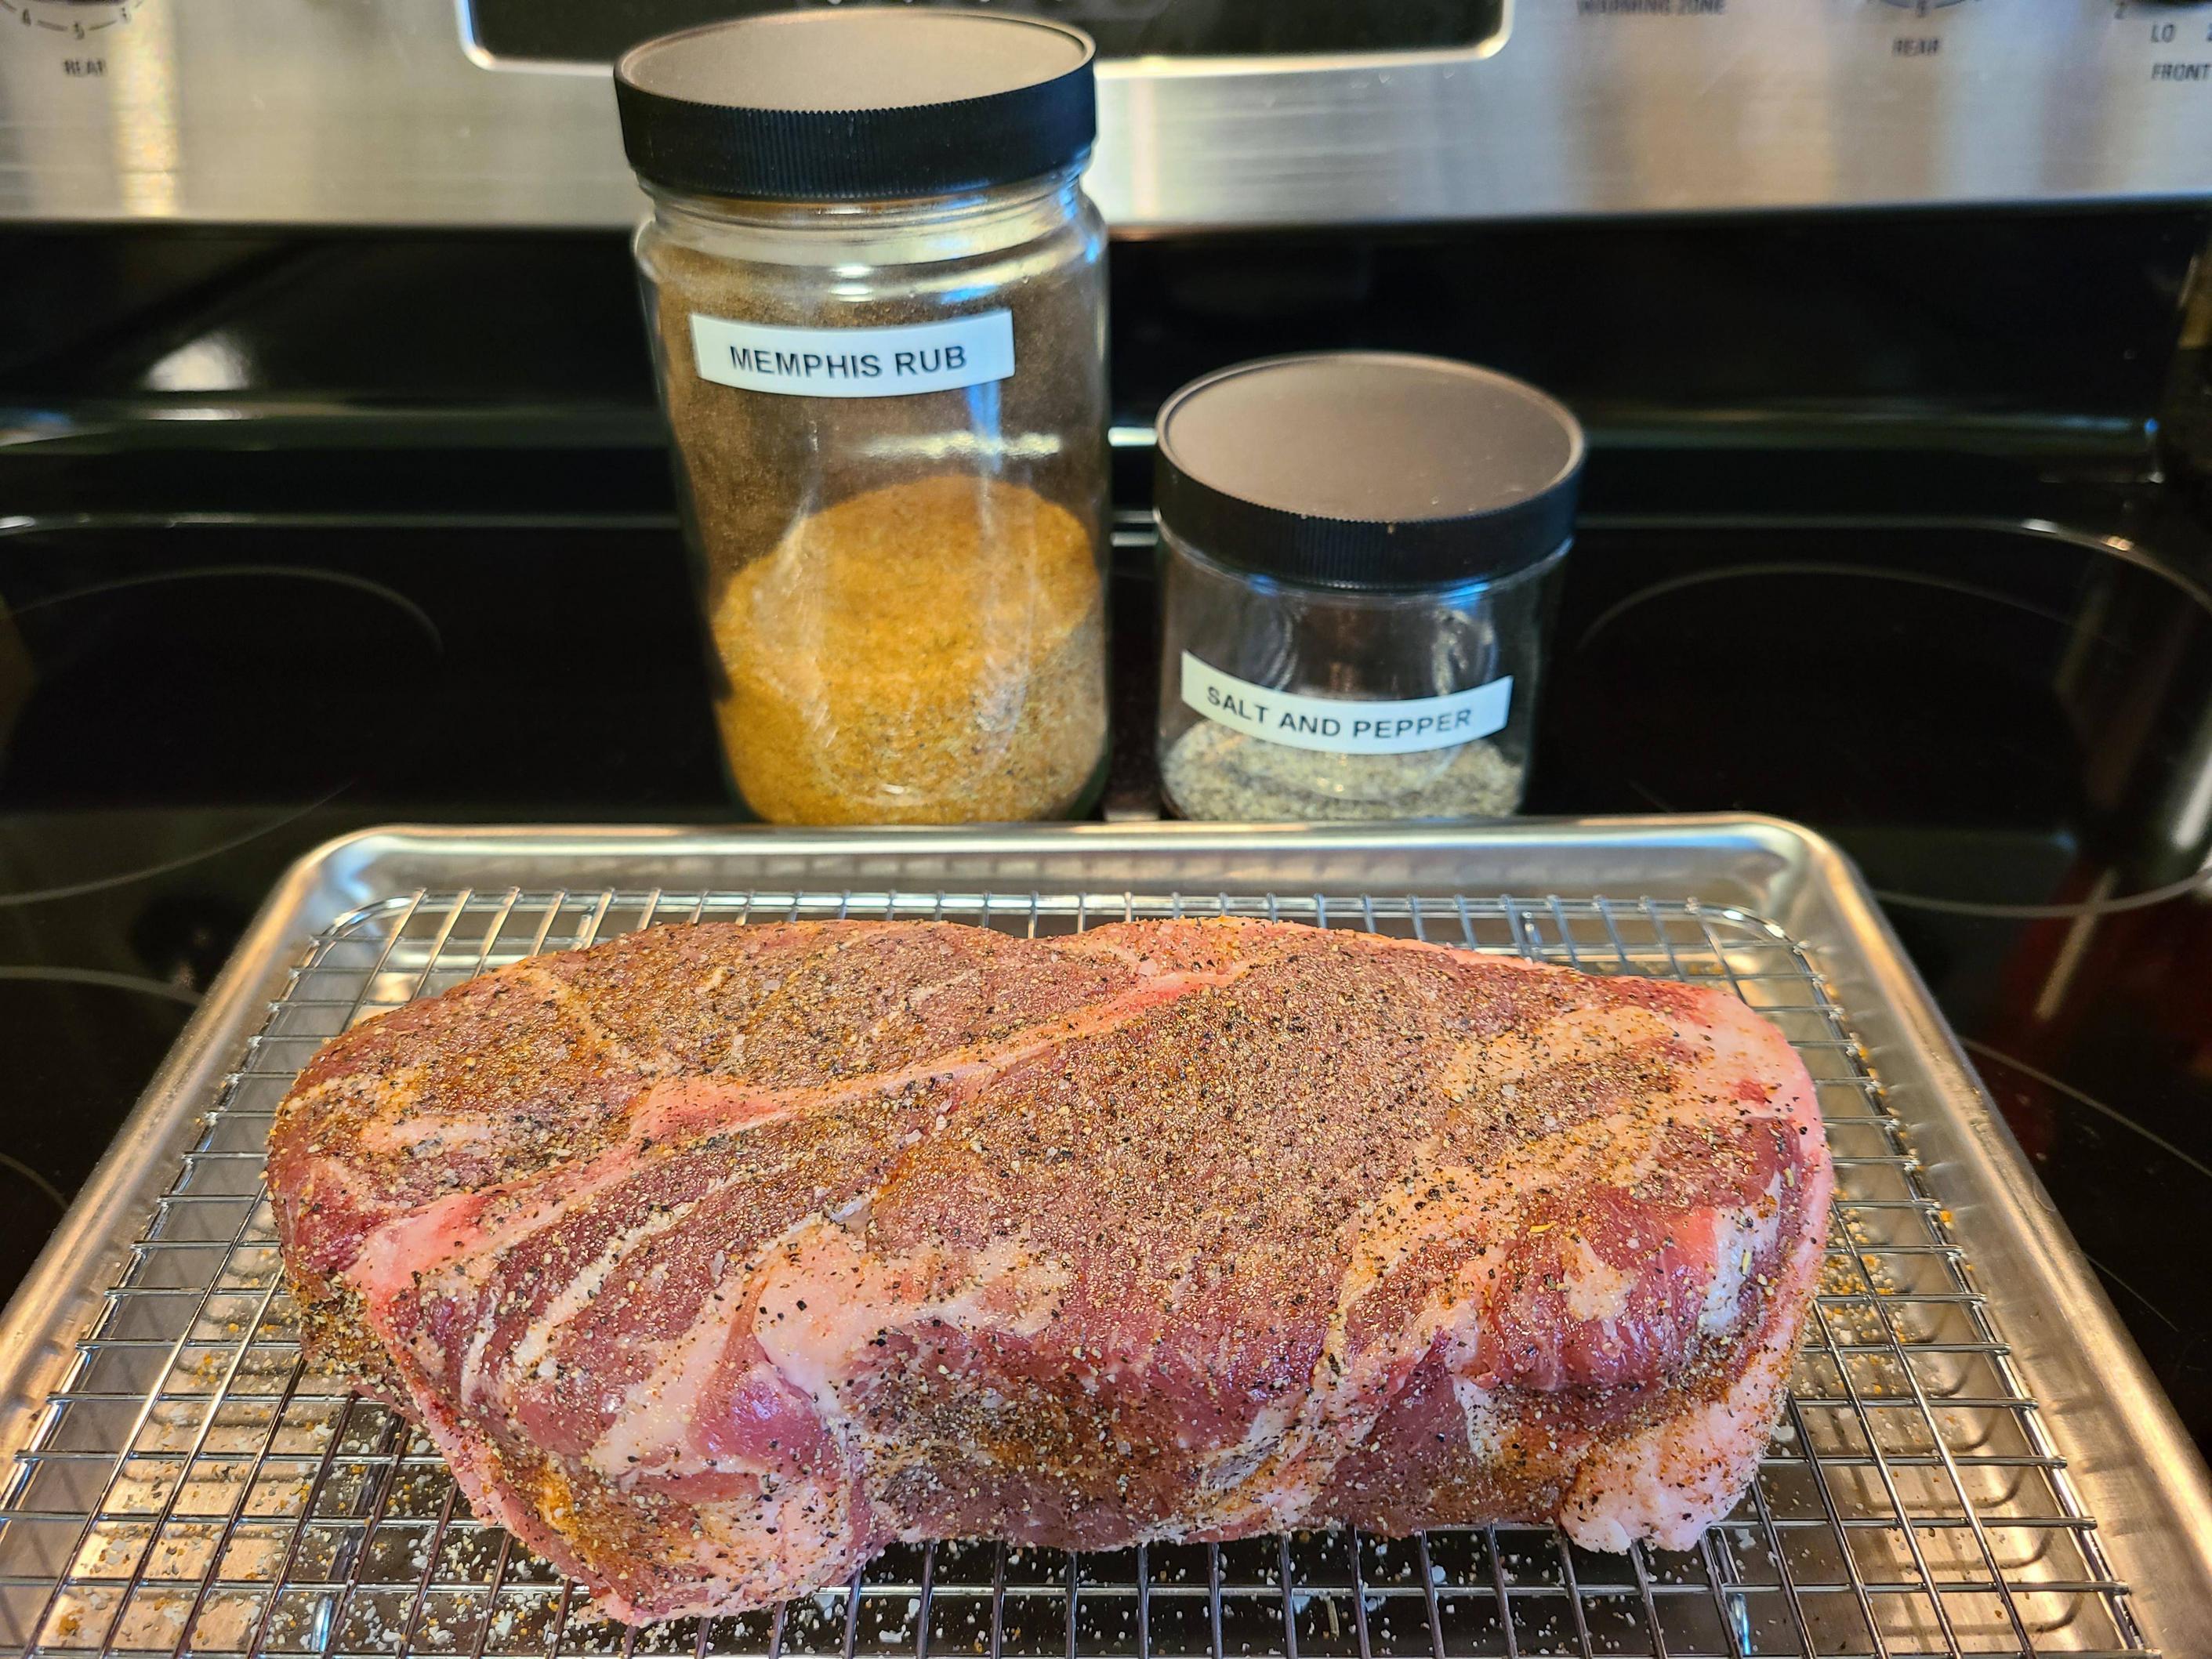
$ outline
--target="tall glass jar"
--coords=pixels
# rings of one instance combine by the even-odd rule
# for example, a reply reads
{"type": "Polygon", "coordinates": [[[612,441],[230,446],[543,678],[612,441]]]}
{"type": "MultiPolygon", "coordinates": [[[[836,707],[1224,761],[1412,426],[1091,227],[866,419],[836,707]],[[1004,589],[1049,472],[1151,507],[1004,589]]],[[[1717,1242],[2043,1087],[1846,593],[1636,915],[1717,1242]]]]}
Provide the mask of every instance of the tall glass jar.
{"type": "Polygon", "coordinates": [[[718,716],[735,786],[760,817],[787,823],[955,823],[1049,818],[1083,806],[1103,774],[1106,741],[1103,226],[1079,183],[1093,132],[1091,44],[1079,31],[1001,14],[862,9],[761,16],[686,32],[634,49],[617,67],[626,145],[654,209],[635,245],[718,669],[718,716]]]}
{"type": "Polygon", "coordinates": [[[1209,375],[1173,396],[1159,414],[1156,503],[1161,533],[1164,650],[1158,738],[1164,792],[1182,816],[1217,821],[1408,820],[1505,816],[1522,799],[1545,641],[1570,538],[1584,441],[1571,414],[1532,386],[1466,364],[1392,353],[1338,353],[1265,360],[1209,375]]]}

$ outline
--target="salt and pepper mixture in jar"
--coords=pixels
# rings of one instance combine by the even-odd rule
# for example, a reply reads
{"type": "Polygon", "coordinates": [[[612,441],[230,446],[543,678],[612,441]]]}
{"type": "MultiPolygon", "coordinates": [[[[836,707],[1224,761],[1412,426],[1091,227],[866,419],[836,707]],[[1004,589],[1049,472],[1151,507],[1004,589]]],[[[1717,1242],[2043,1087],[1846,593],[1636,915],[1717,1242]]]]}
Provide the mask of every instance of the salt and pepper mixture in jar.
{"type": "Polygon", "coordinates": [[[654,208],[635,245],[714,647],[725,680],[717,710],[734,783],[754,811],[783,823],[951,823],[1051,818],[1084,807],[1103,774],[1106,739],[1103,228],[1078,181],[1095,133],[1091,43],[1077,30],[1001,13],[862,8],[755,16],[670,35],[631,50],[616,70],[626,149],[654,208]]]}
{"type": "Polygon", "coordinates": [[[1162,545],[1164,653],[1158,741],[1164,793],[1182,817],[1217,821],[1456,818],[1511,814],[1523,796],[1539,669],[1558,577],[1570,544],[1584,441],[1565,408],[1522,381],[1460,362],[1398,354],[1346,352],[1265,359],[1204,377],[1171,397],[1158,416],[1155,500],[1162,545]]]}

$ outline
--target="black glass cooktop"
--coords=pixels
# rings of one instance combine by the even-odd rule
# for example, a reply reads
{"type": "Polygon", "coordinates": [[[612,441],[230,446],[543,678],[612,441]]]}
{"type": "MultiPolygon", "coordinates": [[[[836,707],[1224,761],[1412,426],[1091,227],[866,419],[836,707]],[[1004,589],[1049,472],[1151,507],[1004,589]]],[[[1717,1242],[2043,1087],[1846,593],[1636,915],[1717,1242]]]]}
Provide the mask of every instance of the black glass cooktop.
{"type": "Polygon", "coordinates": [[[329,836],[391,818],[615,819],[713,814],[722,809],[720,773],[681,553],[672,532],[409,523],[279,528],[173,521],[0,532],[0,1044],[20,1103],[0,1138],[0,1287],[13,1288],[284,866],[329,836]]]}
{"type": "MultiPolygon", "coordinates": [[[[1238,359],[1336,345],[1440,351],[1519,373],[1567,400],[1595,440],[1545,690],[1530,810],[1565,813],[1757,810],[1810,822],[1855,857],[2185,1419],[2212,1447],[2212,1282],[2197,1270],[2212,1191],[2212,890],[2194,884],[2212,846],[2211,490],[2212,391],[2202,362],[2212,309],[2183,324],[2212,216],[2180,207],[1634,220],[1125,240],[1112,248],[1111,383],[1132,431],[1183,380],[1238,359]]],[[[194,227],[181,232],[10,231],[0,356],[0,1048],[18,1104],[0,1129],[0,1291],[18,1279],[274,881],[325,837],[382,821],[731,821],[628,252],[619,235],[301,234],[194,227]]],[[[1457,42],[1495,26],[1496,0],[1358,7],[1116,0],[1020,0],[1097,27],[1109,52],[1457,42]]],[[[1149,551],[1130,534],[1116,577],[1116,751],[1103,811],[1139,819],[1159,810],[1150,746],[1157,682],[1149,551]]],[[[468,10],[495,52],[605,57],[622,38],[752,0],[487,0],[468,10]]],[[[1146,500],[1147,453],[1117,452],[1116,495],[1146,500]]]]}
{"type": "MultiPolygon", "coordinates": [[[[2212,1441],[2211,1291],[2172,1239],[2174,1219],[2212,1207],[2212,1002],[2201,991],[2212,947],[2212,901],[2190,885],[2212,841],[2212,605],[2192,582],[2113,540],[1978,523],[1599,520],[1581,537],[1557,627],[1530,808],[1553,812],[1755,810],[1804,819],[1835,836],[1858,860],[2137,1338],[2200,1439],[2212,1441]]],[[[291,860],[333,833],[388,820],[730,822],[681,545],[661,522],[72,523],[0,537],[0,1050],[21,1102],[0,1143],[0,1285],[20,1278],[265,892],[291,860]]],[[[1149,554],[1132,545],[1117,575],[1117,757],[1104,811],[1139,818],[1158,811],[1148,753],[1154,689],[1149,554]]]]}

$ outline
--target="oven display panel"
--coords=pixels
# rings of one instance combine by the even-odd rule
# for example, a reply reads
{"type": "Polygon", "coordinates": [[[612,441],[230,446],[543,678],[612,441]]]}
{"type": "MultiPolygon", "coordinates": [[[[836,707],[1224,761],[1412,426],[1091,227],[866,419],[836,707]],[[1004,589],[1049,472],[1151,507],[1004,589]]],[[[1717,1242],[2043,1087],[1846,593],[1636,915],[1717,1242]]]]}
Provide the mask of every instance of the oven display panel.
{"type": "MultiPolygon", "coordinates": [[[[1469,49],[1489,41],[1503,29],[1506,0],[1006,0],[1003,9],[1071,22],[1091,33],[1105,58],[1152,55],[1257,57],[1469,49]]],[[[630,45],[660,33],[718,19],[793,9],[787,0],[463,0],[463,25],[471,45],[493,60],[520,64],[530,62],[610,63],[630,45]]]]}

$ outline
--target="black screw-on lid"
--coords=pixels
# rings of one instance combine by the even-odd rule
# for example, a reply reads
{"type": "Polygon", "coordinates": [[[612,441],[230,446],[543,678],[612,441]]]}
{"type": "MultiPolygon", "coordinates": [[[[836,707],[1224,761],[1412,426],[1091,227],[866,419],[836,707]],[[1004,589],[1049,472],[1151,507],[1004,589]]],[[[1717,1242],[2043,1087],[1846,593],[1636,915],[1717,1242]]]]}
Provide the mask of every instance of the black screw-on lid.
{"type": "Polygon", "coordinates": [[[1575,417],[1556,400],[1513,377],[1446,359],[1378,352],[1339,352],[1278,357],[1232,367],[1193,382],[1170,398],[1158,414],[1155,502],[1164,524],[1212,558],[1263,574],[1333,586],[1401,588],[1504,574],[1544,559],[1571,537],[1585,441],[1575,417]]]}
{"type": "Polygon", "coordinates": [[[1048,172],[1080,158],[1095,139],[1094,44],[1079,30],[1021,15],[929,8],[845,7],[749,17],[679,32],[633,47],[616,64],[617,91],[627,155],[644,180],[692,192],[745,198],[848,200],[937,194],[1018,181],[1048,172]]]}

